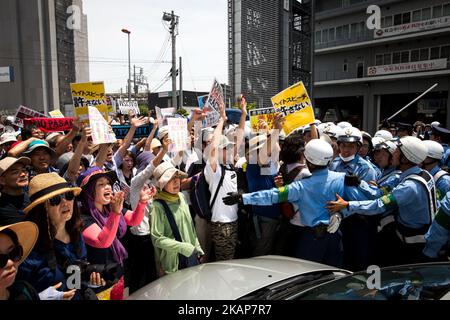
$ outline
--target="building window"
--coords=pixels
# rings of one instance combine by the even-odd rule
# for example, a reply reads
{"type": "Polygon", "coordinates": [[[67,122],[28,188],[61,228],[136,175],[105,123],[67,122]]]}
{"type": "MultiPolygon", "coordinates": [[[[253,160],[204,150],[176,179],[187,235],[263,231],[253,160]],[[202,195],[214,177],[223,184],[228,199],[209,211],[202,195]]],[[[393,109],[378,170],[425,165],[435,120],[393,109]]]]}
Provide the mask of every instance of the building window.
{"type": "Polygon", "coordinates": [[[420,59],[420,50],[418,49],[414,50],[412,50],[411,53],[411,62],[419,61],[420,59]]]}
{"type": "Polygon", "coordinates": [[[447,46],[442,46],[441,49],[441,56],[440,56],[441,58],[450,60],[450,45],[445,45],[447,46]]]}
{"type": "Polygon", "coordinates": [[[435,59],[439,59],[440,53],[440,47],[434,47],[430,49],[430,60],[435,59]]]}
{"type": "Polygon", "coordinates": [[[402,23],[402,14],[398,14],[394,15],[394,25],[401,25],[402,23]]]}
{"type": "Polygon", "coordinates": [[[393,54],[392,63],[394,64],[396,64],[400,63],[400,59],[401,57],[400,52],[394,52],[393,54]]]}
{"type": "Polygon", "coordinates": [[[448,4],[444,4],[443,7],[443,16],[449,16],[450,14],[450,3],[446,3],[448,4]]]}
{"type": "Polygon", "coordinates": [[[438,18],[442,16],[442,5],[437,5],[439,6],[434,6],[433,9],[433,18],[438,18]]]}
{"type": "Polygon", "coordinates": [[[363,78],[364,76],[364,62],[358,62],[357,65],[357,78],[363,78]]]}
{"type": "Polygon", "coordinates": [[[421,10],[415,10],[414,12],[413,10],[412,21],[415,22],[420,21],[421,19],[421,10]]]}
{"type": "Polygon", "coordinates": [[[383,65],[383,55],[381,54],[377,54],[375,57],[375,65],[383,65]]]}
{"type": "Polygon", "coordinates": [[[422,20],[429,20],[431,17],[431,8],[426,8],[422,9],[422,20]]]}
{"type": "Polygon", "coordinates": [[[342,26],[340,26],[336,28],[336,40],[341,40],[342,38],[342,26]]]}
{"type": "Polygon", "coordinates": [[[319,31],[316,31],[315,34],[315,43],[317,44],[321,43],[321,37],[322,33],[320,29],[319,31]]]}
{"type": "Polygon", "coordinates": [[[350,26],[350,33],[351,33],[350,37],[353,38],[357,38],[358,36],[358,32],[357,27],[358,29],[358,24],[356,23],[352,23],[350,26]]]}
{"type": "Polygon", "coordinates": [[[343,28],[343,39],[348,39],[349,37],[349,25],[344,25],[343,28]]]}
{"type": "Polygon", "coordinates": [[[393,22],[393,20],[392,16],[386,16],[385,19],[385,26],[388,27],[392,26],[393,22]]]}
{"type": "Polygon", "coordinates": [[[328,41],[328,29],[324,29],[326,30],[322,30],[322,41],[323,43],[327,43],[328,41]]]}
{"type": "Polygon", "coordinates": [[[402,23],[405,24],[410,23],[411,21],[411,12],[405,12],[407,13],[403,13],[402,18],[402,23]]]}
{"type": "Polygon", "coordinates": [[[409,51],[402,51],[401,54],[401,63],[405,63],[409,62],[409,51]]]}
{"type": "Polygon", "coordinates": [[[343,72],[348,72],[348,65],[345,61],[343,64],[343,72]]]}
{"type": "Polygon", "coordinates": [[[360,33],[361,36],[363,36],[366,31],[366,30],[370,30],[366,28],[366,24],[365,21],[363,21],[359,23],[360,33]]]}
{"type": "Polygon", "coordinates": [[[380,22],[381,28],[384,28],[385,26],[385,19],[386,18],[382,17],[380,22]]]}
{"type": "Polygon", "coordinates": [[[385,65],[389,65],[392,64],[392,57],[391,53],[386,53],[388,54],[384,54],[384,60],[383,64],[385,65]]]}
{"type": "Polygon", "coordinates": [[[335,28],[330,28],[328,32],[328,37],[330,42],[333,41],[335,41],[335,28]]]}
{"type": "Polygon", "coordinates": [[[430,60],[429,59],[429,48],[424,48],[420,49],[420,61],[430,60]]]}

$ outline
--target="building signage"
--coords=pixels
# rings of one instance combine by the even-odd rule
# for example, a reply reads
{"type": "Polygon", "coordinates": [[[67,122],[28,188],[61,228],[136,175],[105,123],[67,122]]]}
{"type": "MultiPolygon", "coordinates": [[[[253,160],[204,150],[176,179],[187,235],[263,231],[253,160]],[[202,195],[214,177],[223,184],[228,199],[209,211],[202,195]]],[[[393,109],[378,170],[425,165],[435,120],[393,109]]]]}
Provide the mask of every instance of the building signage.
{"type": "Polygon", "coordinates": [[[446,16],[444,17],[437,18],[421,21],[413,22],[405,24],[387,27],[380,29],[374,30],[374,38],[379,38],[386,37],[408,33],[422,31],[450,26],[450,16],[446,16]]]}
{"type": "Polygon", "coordinates": [[[14,81],[14,74],[12,65],[7,67],[0,67],[0,83],[3,82],[10,82],[14,81]]]}
{"type": "Polygon", "coordinates": [[[414,62],[395,64],[376,66],[372,66],[368,67],[368,71],[367,72],[368,76],[373,76],[390,74],[411,72],[426,71],[438,69],[445,69],[447,66],[447,59],[437,59],[433,60],[421,61],[414,62]]]}

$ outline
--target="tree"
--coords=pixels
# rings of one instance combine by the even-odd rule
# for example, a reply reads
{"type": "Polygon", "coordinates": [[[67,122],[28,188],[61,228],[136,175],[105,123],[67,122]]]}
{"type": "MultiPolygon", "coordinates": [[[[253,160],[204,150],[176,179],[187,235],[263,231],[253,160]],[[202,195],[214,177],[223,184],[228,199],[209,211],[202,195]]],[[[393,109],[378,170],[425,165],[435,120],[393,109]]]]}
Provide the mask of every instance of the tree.
{"type": "Polygon", "coordinates": [[[182,117],[187,117],[189,116],[189,112],[185,109],[181,107],[175,112],[178,114],[184,116],[182,117]]]}
{"type": "Polygon", "coordinates": [[[139,105],[140,115],[143,116],[148,115],[149,109],[147,105],[139,105]]]}

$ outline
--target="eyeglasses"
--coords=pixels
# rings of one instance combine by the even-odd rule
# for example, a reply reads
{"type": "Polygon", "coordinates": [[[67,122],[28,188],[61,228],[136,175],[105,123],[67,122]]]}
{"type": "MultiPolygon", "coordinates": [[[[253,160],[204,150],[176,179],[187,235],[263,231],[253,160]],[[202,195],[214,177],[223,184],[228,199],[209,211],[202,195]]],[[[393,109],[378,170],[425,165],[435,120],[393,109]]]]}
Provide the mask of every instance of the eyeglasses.
{"type": "Polygon", "coordinates": [[[7,254],[0,254],[0,269],[2,269],[7,265],[8,261],[8,260],[12,260],[14,262],[18,262],[23,256],[23,249],[21,245],[18,245],[7,254]]]}
{"type": "Polygon", "coordinates": [[[67,193],[57,195],[49,199],[49,204],[52,206],[59,206],[63,198],[69,201],[73,200],[75,197],[74,193],[71,191],[69,192],[65,192],[67,193]]]}

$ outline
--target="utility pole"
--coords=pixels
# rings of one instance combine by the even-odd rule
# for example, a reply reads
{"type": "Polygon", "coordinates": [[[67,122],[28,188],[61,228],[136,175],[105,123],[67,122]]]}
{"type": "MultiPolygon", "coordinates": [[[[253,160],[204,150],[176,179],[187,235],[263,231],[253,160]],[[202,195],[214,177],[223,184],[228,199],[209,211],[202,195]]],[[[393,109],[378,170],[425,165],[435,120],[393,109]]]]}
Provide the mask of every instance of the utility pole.
{"type": "Polygon", "coordinates": [[[177,74],[176,65],[176,37],[178,33],[177,26],[179,17],[175,15],[173,10],[172,9],[171,13],[166,13],[164,12],[163,16],[163,20],[166,21],[170,22],[170,31],[172,38],[172,67],[171,71],[172,75],[172,107],[177,107],[177,103],[176,80],[176,72],[177,74]]]}
{"type": "Polygon", "coordinates": [[[130,31],[126,29],[122,29],[121,31],[126,34],[128,35],[128,69],[129,73],[128,82],[128,99],[130,102],[131,98],[131,69],[130,52],[130,36],[131,32],[130,31]]]}
{"type": "Polygon", "coordinates": [[[180,100],[179,107],[182,108],[183,108],[183,91],[182,80],[183,82],[182,73],[182,58],[180,55],[179,60],[179,84],[180,96],[179,94],[180,100]]]}

